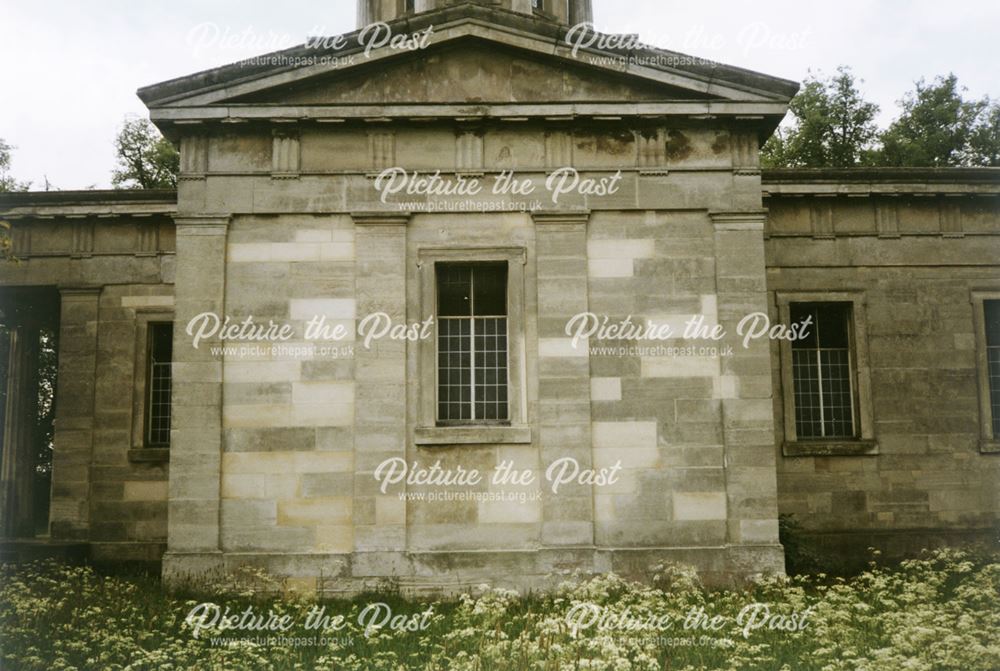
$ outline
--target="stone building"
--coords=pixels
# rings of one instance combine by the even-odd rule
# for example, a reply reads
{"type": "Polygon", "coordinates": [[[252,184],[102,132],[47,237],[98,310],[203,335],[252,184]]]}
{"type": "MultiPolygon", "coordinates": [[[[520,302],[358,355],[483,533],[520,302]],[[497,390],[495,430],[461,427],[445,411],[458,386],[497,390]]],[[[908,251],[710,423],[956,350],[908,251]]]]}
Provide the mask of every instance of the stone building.
{"type": "Polygon", "coordinates": [[[305,588],[345,593],[389,580],[411,591],[451,591],[484,581],[534,588],[564,570],[642,574],[664,559],[694,564],[711,582],[784,569],[778,515],[793,514],[811,543],[844,556],[873,543],[901,553],[932,543],[996,538],[1000,506],[1000,173],[996,170],[760,171],[757,151],[786,113],[795,83],[570,27],[591,19],[590,0],[360,1],[358,32],[140,89],[156,126],[181,149],[178,191],[21,193],[0,196],[0,219],[11,223],[16,263],[0,262],[4,374],[2,517],[9,556],[60,549],[97,559],[161,561],[167,579],[254,563],[305,588]],[[794,324],[808,325],[796,340],[777,337],[794,324]],[[499,481],[531,471],[531,483],[499,481]]]}

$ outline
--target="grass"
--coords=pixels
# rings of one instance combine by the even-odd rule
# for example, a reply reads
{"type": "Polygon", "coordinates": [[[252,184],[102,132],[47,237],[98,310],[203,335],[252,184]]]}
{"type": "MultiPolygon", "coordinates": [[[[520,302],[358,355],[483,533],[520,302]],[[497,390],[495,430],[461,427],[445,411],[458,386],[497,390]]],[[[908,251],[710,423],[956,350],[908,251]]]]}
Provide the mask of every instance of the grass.
{"type": "Polygon", "coordinates": [[[521,596],[502,590],[487,590],[452,601],[412,601],[393,594],[368,594],[354,599],[317,601],[295,596],[259,596],[271,578],[249,571],[224,584],[205,584],[199,594],[167,594],[155,575],[105,575],[90,568],[47,563],[0,567],[0,668],[17,671],[181,669],[367,669],[393,671],[404,669],[538,671],[662,669],[730,669],[854,671],[940,670],[983,671],[1000,669],[1000,562],[955,551],[939,551],[893,567],[875,567],[847,580],[822,576],[767,579],[743,590],[713,591],[703,588],[692,572],[677,566],[656,567],[646,587],[609,575],[569,580],[552,594],[521,596]],[[213,603],[238,615],[249,607],[256,615],[288,616],[288,631],[223,630],[207,621],[187,621],[192,608],[202,603],[213,603]],[[305,619],[311,608],[325,607],[324,615],[344,617],[341,630],[306,629],[305,619]],[[752,604],[765,604],[772,617],[749,631],[739,613],[752,604]],[[366,631],[357,618],[372,613],[375,607],[395,618],[366,631]],[[695,628],[692,613],[705,613],[695,628]]]}

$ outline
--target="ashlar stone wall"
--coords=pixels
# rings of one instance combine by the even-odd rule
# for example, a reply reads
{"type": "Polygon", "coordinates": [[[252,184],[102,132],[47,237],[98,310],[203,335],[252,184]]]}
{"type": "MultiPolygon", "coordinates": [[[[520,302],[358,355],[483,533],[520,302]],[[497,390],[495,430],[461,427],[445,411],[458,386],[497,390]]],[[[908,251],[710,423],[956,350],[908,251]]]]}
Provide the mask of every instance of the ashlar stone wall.
{"type": "MultiPolygon", "coordinates": [[[[250,562],[324,592],[349,592],[390,579],[416,590],[452,590],[483,581],[538,587],[560,570],[643,572],[658,558],[695,562],[710,579],[722,580],[783,566],[777,526],[769,356],[765,342],[736,350],[733,356],[614,349],[635,343],[572,341],[565,327],[579,313],[670,324],[678,330],[695,313],[728,328],[719,350],[737,344],[734,325],[748,311],[765,310],[763,220],[751,128],[691,120],[652,130],[622,122],[571,125],[518,121],[472,126],[465,123],[309,124],[203,130],[181,147],[205,154],[180,181],[178,235],[202,255],[179,267],[190,279],[178,287],[178,320],[183,323],[206,310],[291,324],[298,336],[282,345],[310,347],[300,336],[314,316],[351,330],[372,312],[384,312],[396,322],[421,323],[433,314],[433,266],[440,260],[507,260],[512,409],[511,426],[450,429],[434,425],[434,342],[379,341],[368,347],[353,337],[302,357],[232,348],[212,354],[208,339],[193,351],[189,335],[177,332],[177,393],[204,383],[200,398],[221,397],[221,414],[209,404],[179,412],[171,487],[171,528],[165,575],[250,562]],[[419,486],[381,488],[373,473],[393,457],[423,467],[476,469],[488,475],[502,463],[540,475],[530,486],[481,484],[434,488],[437,493],[518,491],[522,500],[419,500],[419,486]],[[463,198],[400,194],[382,201],[376,186],[379,171],[394,166],[482,180],[487,186],[470,211],[450,211],[463,198]],[[604,196],[574,194],[546,202],[545,176],[561,166],[576,166],[584,177],[606,177],[621,169],[620,188],[604,196]],[[611,486],[567,485],[554,494],[541,476],[552,462],[568,456],[585,469],[620,467],[620,478],[611,486]],[[539,202],[492,207],[489,187],[504,169],[536,184],[539,202]]],[[[681,348],[679,339],[647,345],[681,348]]]]}
{"type": "Polygon", "coordinates": [[[850,562],[864,561],[869,545],[897,555],[938,543],[980,539],[994,543],[1000,508],[1000,460],[989,437],[984,435],[980,384],[982,343],[976,296],[1000,291],[1000,213],[995,184],[962,183],[970,178],[956,174],[953,180],[923,185],[873,184],[841,183],[841,195],[831,195],[829,184],[776,182],[767,201],[770,212],[767,243],[768,286],[772,313],[777,314],[776,296],[851,291],[862,298],[857,305],[867,325],[859,337],[869,356],[870,393],[859,401],[873,423],[874,447],[856,455],[789,454],[783,427],[788,388],[783,388],[778,346],[772,347],[779,511],[793,516],[817,547],[831,556],[850,562]]]}

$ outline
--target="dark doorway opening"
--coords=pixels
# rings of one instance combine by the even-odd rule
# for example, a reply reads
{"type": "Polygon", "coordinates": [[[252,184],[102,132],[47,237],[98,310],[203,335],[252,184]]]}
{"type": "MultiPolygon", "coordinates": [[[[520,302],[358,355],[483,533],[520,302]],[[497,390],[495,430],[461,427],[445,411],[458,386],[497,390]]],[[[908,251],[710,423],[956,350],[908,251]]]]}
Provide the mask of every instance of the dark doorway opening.
{"type": "Polygon", "coordinates": [[[31,538],[48,536],[50,507],[59,325],[59,292],[54,288],[0,288],[0,436],[2,443],[0,458],[0,530],[4,538],[31,538]]]}

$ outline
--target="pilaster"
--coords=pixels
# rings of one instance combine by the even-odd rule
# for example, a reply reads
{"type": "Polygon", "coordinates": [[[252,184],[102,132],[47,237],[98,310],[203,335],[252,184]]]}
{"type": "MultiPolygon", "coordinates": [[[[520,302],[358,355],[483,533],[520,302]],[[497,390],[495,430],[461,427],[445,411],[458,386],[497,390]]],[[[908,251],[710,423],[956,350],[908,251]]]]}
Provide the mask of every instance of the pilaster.
{"type": "Polygon", "coordinates": [[[196,350],[185,330],[186,325],[194,316],[206,312],[225,317],[225,262],[229,215],[175,216],[177,253],[176,292],[172,379],[172,411],[168,530],[168,554],[218,552],[222,437],[222,404],[223,360],[211,351],[223,342],[217,338],[204,338],[196,350]]]}
{"type": "Polygon", "coordinates": [[[94,438],[97,345],[100,287],[66,287],[60,289],[61,303],[56,406],[57,410],[54,431],[52,487],[50,526],[52,538],[62,540],[85,540],[89,537],[90,521],[89,509],[90,475],[94,438]]]}
{"type": "Polygon", "coordinates": [[[746,348],[736,329],[741,319],[752,313],[767,313],[765,264],[763,237],[766,211],[712,212],[711,217],[714,228],[716,281],[719,321],[728,336],[719,345],[731,345],[735,354],[722,358],[719,391],[722,405],[728,528],[727,538],[730,545],[764,546],[776,566],[761,566],[759,570],[779,570],[783,567],[778,539],[777,493],[773,419],[770,345],[767,337],[750,340],[746,348]]]}
{"type": "MultiPolygon", "coordinates": [[[[354,513],[354,547],[356,552],[385,551],[403,551],[406,547],[406,527],[405,504],[394,495],[383,495],[375,489],[374,471],[382,461],[392,458],[406,458],[406,343],[384,338],[367,349],[359,342],[355,348],[354,513]]],[[[355,226],[357,319],[375,312],[387,313],[395,325],[406,321],[406,229],[408,214],[354,213],[355,226]]]]}
{"type": "MultiPolygon", "coordinates": [[[[588,311],[589,301],[587,266],[587,225],[590,212],[540,212],[533,215],[536,230],[539,352],[538,362],[539,380],[538,414],[540,458],[543,469],[558,459],[568,457],[576,459],[581,469],[590,469],[594,462],[591,441],[591,396],[589,350],[585,341],[574,348],[565,331],[566,323],[576,314],[588,311]]],[[[592,545],[594,541],[593,487],[574,484],[561,487],[557,495],[545,488],[542,503],[542,543],[546,546],[592,545]]]]}

